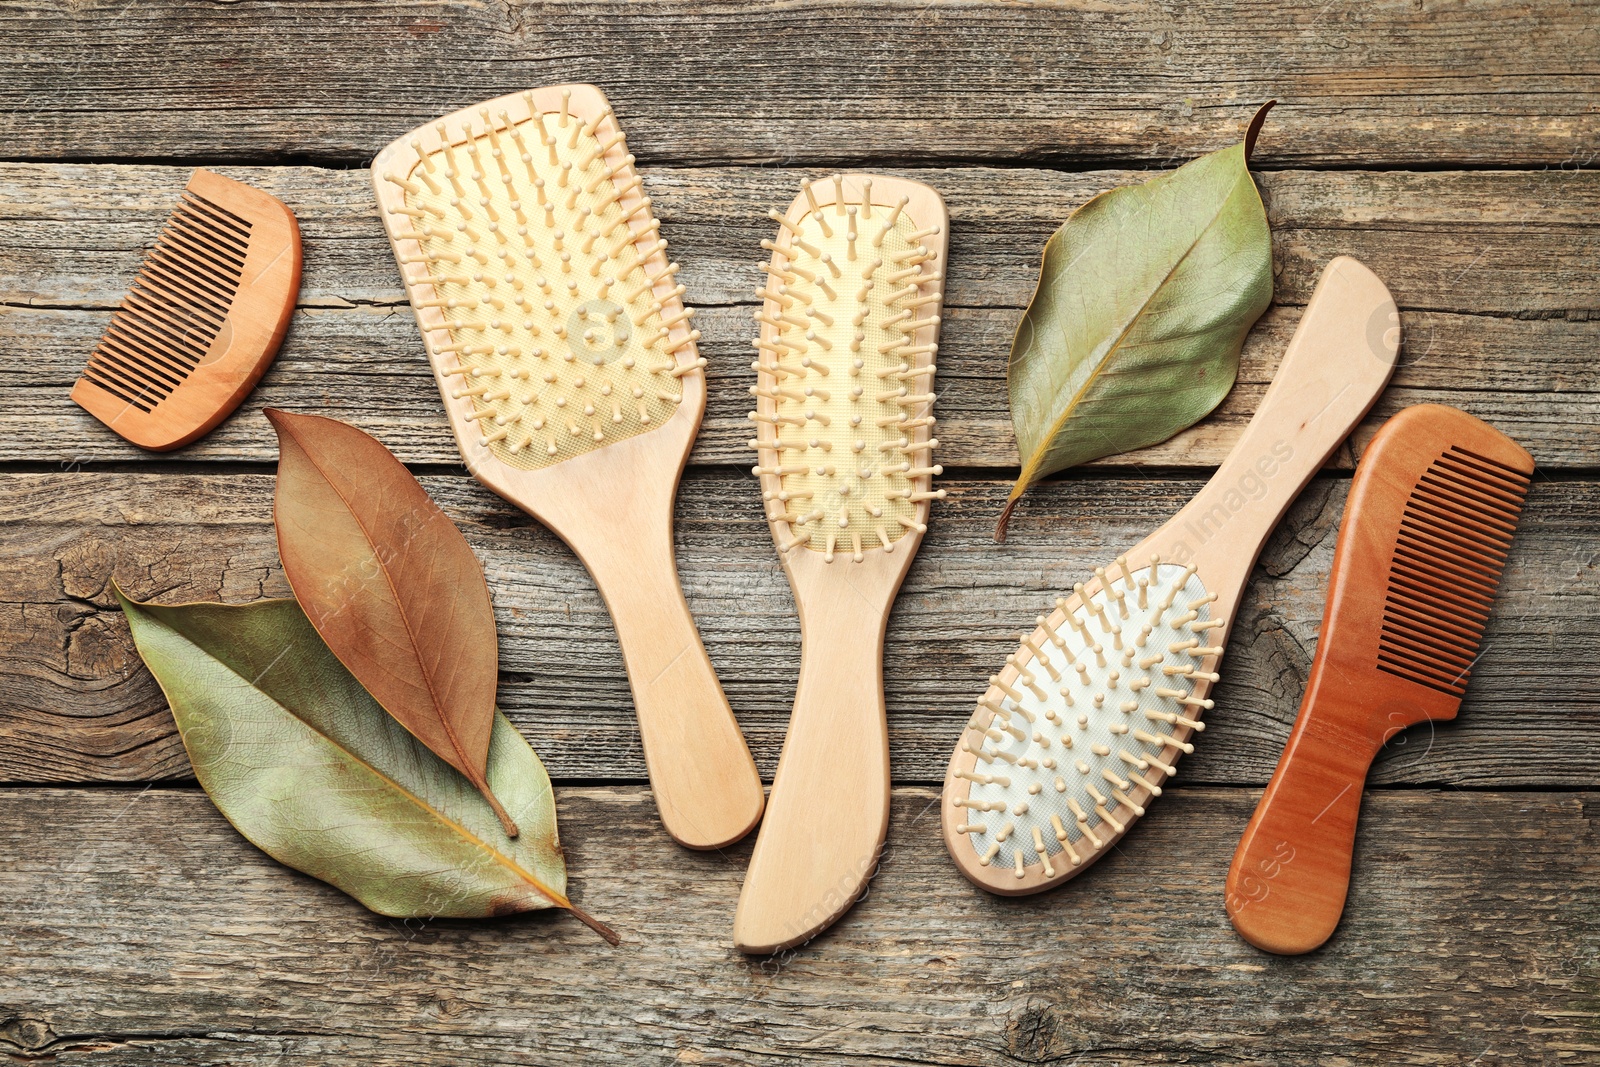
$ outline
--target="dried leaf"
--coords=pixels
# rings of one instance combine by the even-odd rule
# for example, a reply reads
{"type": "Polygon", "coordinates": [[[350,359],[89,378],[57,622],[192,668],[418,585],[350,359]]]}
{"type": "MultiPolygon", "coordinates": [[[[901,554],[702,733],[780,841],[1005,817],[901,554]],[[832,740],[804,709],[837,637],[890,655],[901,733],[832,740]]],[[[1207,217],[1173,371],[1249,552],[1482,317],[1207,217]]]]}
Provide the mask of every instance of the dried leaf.
{"type": "Polygon", "coordinates": [[[479,563],[465,539],[399,461],[376,439],[338,420],[266,409],[281,442],[274,514],[280,554],[293,593],[325,643],[392,716],[481,790],[512,837],[518,830],[485,782],[485,764],[491,736],[498,671],[497,635],[489,593],[479,563]]]}
{"type": "Polygon", "coordinates": [[[1038,287],[1014,338],[1008,373],[1011,412],[1023,465],[995,534],[1002,541],[1012,507],[1031,483],[1048,474],[1098,458],[1156,444],[1199,421],[1219,404],[1234,384],[1243,339],[1272,297],[1271,240],[1264,208],[1248,170],[1249,153],[1270,102],[1253,119],[1244,143],[1210,154],[1140,186],[1117,189],[1097,196],[1074,212],[1046,244],[1038,287]]]}
{"type": "Polygon", "coordinates": [[[501,833],[495,816],[467,780],[382,711],[362,685],[334,658],[294,600],[269,600],[242,606],[211,604],[161,606],[133,601],[115,587],[138,649],[166,695],[197,778],[225,817],[248,839],[284,864],[331,883],[379,914],[403,917],[483,917],[551,907],[567,908],[614,943],[616,934],[572,906],[565,894],[566,875],[549,778],[536,755],[505,718],[495,712],[486,776],[525,832],[512,841],[501,833]]]}

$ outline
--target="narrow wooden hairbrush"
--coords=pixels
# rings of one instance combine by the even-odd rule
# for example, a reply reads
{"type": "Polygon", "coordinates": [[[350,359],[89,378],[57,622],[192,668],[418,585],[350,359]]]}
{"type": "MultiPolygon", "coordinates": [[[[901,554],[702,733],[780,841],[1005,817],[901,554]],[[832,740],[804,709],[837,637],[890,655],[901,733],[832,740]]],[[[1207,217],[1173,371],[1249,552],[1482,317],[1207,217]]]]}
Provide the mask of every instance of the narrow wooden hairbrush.
{"type": "Polygon", "coordinates": [[[1021,896],[1058,886],[1105,854],[1159,794],[1198,731],[1244,585],[1266,540],[1293,499],[1373,404],[1393,371],[1399,336],[1397,311],[1384,284],[1357,260],[1339,256],[1325,268],[1267,393],[1238,443],[1208,484],[1169,522],[1039,617],[980,699],[950,761],[942,803],[944,840],[959,869],[976,884],[995,893],[1021,896]]]}
{"type": "Polygon", "coordinates": [[[513,94],[453,113],[396,140],[377,155],[372,168],[377,197],[466,467],[485,485],[540,520],[568,544],[589,570],[613,618],[633,694],[647,767],[662,822],[685,847],[711,849],[736,841],[759,821],[763,803],[761,780],[708,658],[676,577],[672,528],[675,491],[703,413],[707,388],[683,291],[616,117],[599,88],[569,84],[513,94]]]}
{"type": "Polygon", "coordinates": [[[801,667],[792,715],[764,820],[736,910],[734,941],[746,953],[774,952],[801,942],[831,924],[857,899],[874,870],[887,828],[890,784],[882,668],[883,644],[888,613],[926,528],[935,473],[932,406],[947,216],[939,194],[918,182],[850,173],[808,184],[778,221],[777,240],[762,243],[769,252],[757,349],[753,446],[770,524],[801,618],[801,667]]]}
{"type": "Polygon", "coordinates": [[[1423,404],[1406,409],[1384,424],[1367,449],[1352,481],[1337,544],[1316,655],[1296,722],[1277,768],[1237,848],[1227,881],[1226,909],[1238,933],[1258,948],[1281,954],[1307,953],[1325,943],[1340,920],[1350,880],[1354,838],[1365,778],[1375,754],[1400,730],[1423,721],[1456,717],[1535,466],[1529,453],[1479,419],[1453,408],[1423,404]]]}
{"type": "Polygon", "coordinates": [[[298,225],[291,209],[261,190],[200,168],[193,173],[178,204],[70,394],[74,401],[132,444],[155,451],[172,450],[202,437],[235,410],[268,368],[287,331],[300,284],[301,252],[298,225]]]}

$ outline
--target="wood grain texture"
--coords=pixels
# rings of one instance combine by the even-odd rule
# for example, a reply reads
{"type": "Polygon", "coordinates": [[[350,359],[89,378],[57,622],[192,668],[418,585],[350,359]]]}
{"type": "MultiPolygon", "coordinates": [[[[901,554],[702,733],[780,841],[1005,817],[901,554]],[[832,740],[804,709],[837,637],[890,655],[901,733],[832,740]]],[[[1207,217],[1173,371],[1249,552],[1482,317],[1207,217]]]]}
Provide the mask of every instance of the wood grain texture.
{"type": "Polygon", "coordinates": [[[520,89],[574,81],[597,82],[612,96],[645,162],[984,158],[1014,160],[1166,159],[1203,153],[1235,140],[1261,100],[1280,100],[1260,155],[1266,161],[1367,166],[1451,162],[1560,164],[1596,150],[1600,36],[1584,0],[1504,4],[1484,0],[1420,7],[1408,0],[1330,7],[1322,0],[1240,4],[967,3],[960,0],[785,4],[756,18],[739,2],[405,4],[304,0],[240,8],[167,0],[130,11],[114,0],[56,1],[4,12],[0,34],[12,59],[0,95],[0,130],[9,154],[87,158],[293,155],[356,164],[402,131],[474,101],[520,89]],[[90,21],[96,25],[93,64],[72,46],[90,21]]]}
{"type": "MultiPolygon", "coordinates": [[[[1600,375],[1591,356],[1600,344],[1600,298],[1590,277],[1600,250],[1600,177],[1592,171],[1533,173],[1402,173],[1282,172],[1261,176],[1274,232],[1278,303],[1248,337],[1237,388],[1211,417],[1163,445],[1097,463],[1105,468],[1216,466],[1236,440],[1272,374],[1318,272],[1334,254],[1354,254],[1386,280],[1402,310],[1406,334],[1396,378],[1356,438],[1358,447],[1384,418],[1411,402],[1448,402],[1492,422],[1527,446],[1545,467],[1594,468],[1589,426],[1600,409],[1600,375]]],[[[173,167],[0,164],[0,350],[29,353],[0,384],[0,459],[79,464],[139,457],[65,400],[66,392],[189,171],[173,167]]],[[[272,461],[276,451],[259,407],[269,404],[346,419],[380,436],[408,463],[454,463],[457,455],[363,174],[301,167],[239,168],[226,171],[286,200],[300,215],[307,253],[300,311],[273,369],[239,414],[177,459],[272,461]]],[[[1064,174],[1025,169],[941,168],[912,172],[944,194],[952,217],[951,264],[940,352],[940,460],[947,466],[1015,466],[1004,378],[1012,332],[1037,278],[1039,248],[1072,207],[1108,187],[1148,176],[1128,171],[1064,174]]],[[[747,466],[749,360],[759,252],[768,207],[787,202],[806,172],[778,169],[646,169],[646,186],[683,272],[708,366],[708,415],[690,462],[747,466]]]]}
{"type": "MultiPolygon", "coordinates": [[[[136,658],[107,585],[112,576],[138,598],[248,600],[287,593],[272,537],[270,474],[80,473],[6,475],[0,479],[0,659],[9,666],[0,698],[0,775],[11,781],[131,781],[189,775],[163,698],[136,658]]],[[[940,503],[889,625],[885,660],[893,774],[897,781],[939,781],[958,729],[986,679],[1016,646],[1016,634],[1062,591],[1152,531],[1198,491],[1195,479],[1081,477],[1046,483],[1018,511],[1006,546],[989,540],[1008,481],[942,479],[950,497],[940,503]]],[[[1545,665],[1600,639],[1600,565],[1592,530],[1600,483],[1536,479],[1479,662],[1458,722],[1417,727],[1380,756],[1371,779],[1378,784],[1580,787],[1600,784],[1600,756],[1571,733],[1600,726],[1600,702],[1545,665]]],[[[626,680],[609,618],[577,560],[550,533],[463,476],[436,475],[422,481],[480,555],[494,596],[501,639],[501,704],[532,742],[556,779],[642,780],[644,772],[626,680]]],[[[799,637],[793,602],[762,518],[756,480],[741,473],[700,470],[684,478],[677,509],[676,548],[684,589],[708,650],[765,777],[772,774],[797,677],[799,637]]],[[[1287,735],[1308,673],[1347,482],[1326,476],[1313,481],[1270,541],[1241,605],[1209,729],[1178,781],[1264,785],[1287,735]]]]}
{"type": "Polygon", "coordinates": [[[0,197],[0,782],[35,784],[0,791],[0,1053],[18,1061],[162,1067],[344,1062],[475,1067],[516,1063],[1195,1063],[1559,1064],[1600,1061],[1595,793],[1600,702],[1553,665],[1600,640],[1600,554],[1596,554],[1600,209],[1600,28],[1587,1],[1101,3],[1091,0],[732,3],[386,3],[55,0],[0,8],[0,197]],[[954,225],[939,369],[943,500],[889,625],[885,668],[893,777],[933,784],[978,687],[1052,596],[1171,516],[1224,457],[1257,405],[1323,263],[1355,254],[1389,283],[1408,326],[1403,362],[1377,410],[1330,466],[1345,471],[1383,417],[1420,400],[1463,406],[1527,445],[1542,464],[1461,717],[1401,734],[1374,765],[1348,919],[1328,947],[1299,961],[1265,958],[1230,932],[1221,903],[1226,862],[1286,738],[1309,667],[1347,481],[1336,473],[1313,480],[1253,572],[1205,742],[1127,845],[1062,893],[1000,902],[965,885],[938,844],[926,784],[898,790],[882,874],[843,922],[792,956],[746,961],[731,947],[732,912],[749,850],[686,854],[659,831],[611,621],[578,561],[550,534],[464,477],[360,167],[394,135],[477,99],[577,78],[600,83],[619,108],[705,338],[708,414],[677,504],[676,546],[687,598],[762,771],[770,777],[795,687],[799,641],[794,605],[770,546],[744,441],[758,241],[801,180],[854,166],[919,178],[945,195],[954,225]],[[411,462],[486,564],[501,635],[501,701],[552,769],[578,898],[631,939],[608,955],[571,921],[393,924],[251,850],[192,787],[109,785],[189,777],[171,719],[107,594],[112,574],[137,596],[242,600],[287,593],[272,543],[269,404],[352,420],[411,462]],[[1264,98],[1280,100],[1255,155],[1274,233],[1277,301],[1247,342],[1238,386],[1215,415],[1171,442],[1050,482],[1030,493],[1003,548],[988,541],[1016,457],[1005,406],[1004,361],[1046,237],[1088,197],[1230,143],[1264,98]],[[65,395],[193,165],[219,164],[295,208],[307,239],[301,307],[274,368],[240,413],[181,455],[151,462],[73,409],[65,395]]]}
{"type": "Polygon", "coordinates": [[[785,956],[743,959],[729,943],[730,916],[750,844],[723,853],[685,853],[656,830],[650,795],[638,787],[556,788],[575,899],[622,932],[623,945],[605,951],[572,919],[544,914],[496,922],[389,921],[253,850],[195,790],[0,790],[0,886],[9,915],[0,930],[0,1054],[67,1065],[346,1063],[471,1066],[556,1063],[859,1064],[1129,1063],[1242,1064],[1331,1062],[1507,1065],[1589,1063],[1600,1057],[1600,985],[1592,966],[1600,948],[1600,869],[1594,825],[1596,794],[1382,792],[1370,797],[1358,847],[1362,862],[1343,927],[1319,955],[1291,960],[1264,955],[1232,935],[1220,903],[1228,853],[1251,808],[1253,791],[1178,787],[1123,850],[1062,891],[1017,902],[982,894],[959,878],[930,827],[932,788],[896,790],[887,853],[868,897],[819,939],[785,956]]]}

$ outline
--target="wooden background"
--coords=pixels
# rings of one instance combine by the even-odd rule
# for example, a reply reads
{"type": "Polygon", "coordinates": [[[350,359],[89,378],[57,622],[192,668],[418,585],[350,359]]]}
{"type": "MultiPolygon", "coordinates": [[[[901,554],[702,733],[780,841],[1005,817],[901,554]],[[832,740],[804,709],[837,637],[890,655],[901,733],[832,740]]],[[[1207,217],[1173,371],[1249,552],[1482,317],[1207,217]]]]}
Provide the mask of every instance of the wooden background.
{"type": "Polygon", "coordinates": [[[1600,355],[1600,19],[1589,0],[1042,3],[587,3],[54,1],[0,6],[0,922],[0,1056],[55,1064],[1032,1063],[1570,1064],[1600,1062],[1600,699],[1597,692],[1600,355]],[[816,942],[778,959],[745,959],[730,947],[731,914],[750,845],[695,855],[670,845],[652,811],[616,644],[590,582],[555,538],[477,486],[461,469],[368,190],[365,163],[390,138],[443,112],[511,90],[573,79],[601,84],[620,112],[700,318],[713,398],[678,511],[682,581],[764,774],[774,768],[796,675],[798,630],[743,452],[750,317],[765,211],[831,168],[869,167],[928,181],[948,199],[953,237],[939,400],[947,490],[889,629],[887,672],[896,802],[887,855],[868,898],[816,942]],[[481,922],[392,922],[269,860],[236,835],[195,786],[160,691],[138,661],[107,584],[166,601],[286,595],[269,524],[275,449],[261,405],[352,420],[396,450],[462,527],[486,564],[501,626],[503,703],[555,776],[576,899],[625,935],[615,950],[561,915],[481,922]],[[1210,729],[1172,789],[1118,853],[1060,891],[1020,901],[986,897],[959,878],[937,838],[936,784],[969,702],[1025,622],[1061,588],[1162,522],[1214,468],[1263,392],[1321,263],[1354,253],[1389,281],[1405,316],[1405,361],[1374,416],[1297,504],[1265,552],[1239,617],[1210,729]],[[1375,767],[1344,926],[1325,949],[1302,959],[1269,958],[1231,934],[1221,890],[1232,849],[1289,731],[1312,652],[1351,463],[1383,416],[1422,400],[1455,404],[1491,421],[1532,450],[1540,468],[1461,719],[1402,735],[1375,767]],[[1277,299],[1248,341],[1239,385],[1215,416],[1169,443],[1058,478],[1030,494],[1003,548],[988,540],[1014,461],[1002,379],[1009,340],[1047,235],[1083,199],[1230,143],[1264,98],[1278,98],[1256,156],[1274,233],[1277,299]],[[133,451],[68,402],[67,391],[193,166],[205,164],[267,188],[296,209],[306,238],[302,303],[279,361],[241,412],[201,444],[165,457],[133,451]]]}

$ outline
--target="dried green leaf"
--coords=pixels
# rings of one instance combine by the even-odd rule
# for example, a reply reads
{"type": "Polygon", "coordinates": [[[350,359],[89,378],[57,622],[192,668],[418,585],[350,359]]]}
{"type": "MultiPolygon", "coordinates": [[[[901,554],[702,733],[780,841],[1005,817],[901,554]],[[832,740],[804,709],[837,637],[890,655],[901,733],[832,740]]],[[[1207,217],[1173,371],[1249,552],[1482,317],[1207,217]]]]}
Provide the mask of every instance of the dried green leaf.
{"type": "Polygon", "coordinates": [[[222,813],[245,837],[281,862],[336,886],[379,914],[402,917],[485,917],[557,906],[568,909],[615,943],[615,934],[571,905],[565,894],[566,874],[550,781],[539,759],[505,717],[495,712],[486,777],[524,831],[514,840],[502,834],[496,816],[470,782],[393,720],[328,649],[294,600],[268,600],[242,606],[207,604],[161,606],[133,601],[115,587],[138,649],[167,696],[196,777],[222,813]]]}
{"type": "Polygon", "coordinates": [[[1023,465],[995,535],[1001,541],[1012,508],[1030,483],[1051,473],[1101,457],[1157,444],[1197,422],[1217,406],[1234,384],[1244,336],[1270,303],[1273,285],[1270,232],[1263,206],[1248,170],[1248,154],[1266,108],[1252,123],[1245,142],[1203,157],[1140,186],[1117,189],[1095,197],[1072,214],[1046,245],[1038,287],[1014,338],[1008,373],[1011,413],[1023,465]]]}
{"type": "Polygon", "coordinates": [[[266,409],[281,444],[274,514],[281,559],[294,594],[324,642],[392,716],[476,785],[500,816],[507,835],[518,831],[484,780],[498,676],[497,638],[492,604],[479,562],[459,530],[430,499],[415,478],[380,442],[353,426],[331,419],[266,409]]]}

